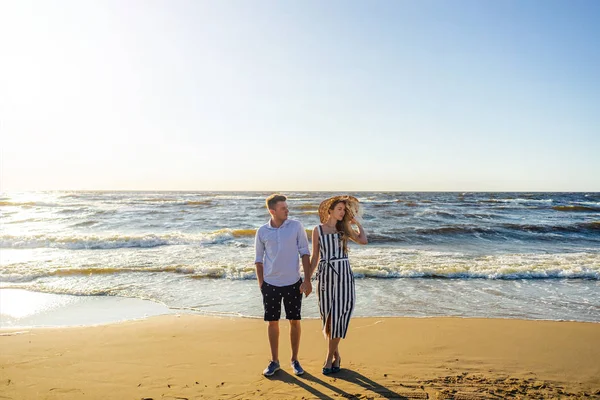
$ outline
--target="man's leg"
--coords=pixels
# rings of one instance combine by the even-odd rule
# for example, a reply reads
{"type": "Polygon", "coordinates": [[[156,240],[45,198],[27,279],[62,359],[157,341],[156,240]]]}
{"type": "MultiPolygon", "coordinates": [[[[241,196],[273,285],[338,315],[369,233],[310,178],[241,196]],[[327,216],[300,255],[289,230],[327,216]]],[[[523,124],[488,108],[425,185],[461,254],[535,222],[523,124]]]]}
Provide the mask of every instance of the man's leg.
{"type": "Polygon", "coordinates": [[[283,294],[283,298],[286,314],[286,319],[288,319],[290,323],[290,338],[292,353],[291,358],[291,362],[298,361],[298,357],[301,334],[301,316],[302,294],[300,291],[300,286],[303,280],[300,280],[296,283],[286,287],[283,294]]]}
{"type": "Polygon", "coordinates": [[[279,362],[278,354],[279,336],[279,321],[268,321],[268,335],[271,352],[272,356],[271,361],[279,362]]]}
{"type": "Polygon", "coordinates": [[[290,324],[290,338],[291,342],[292,354],[291,361],[298,361],[298,355],[300,343],[301,331],[301,320],[289,320],[290,324]]]}
{"type": "Polygon", "coordinates": [[[279,344],[279,322],[281,310],[281,303],[282,295],[279,288],[264,282],[263,286],[261,289],[263,297],[263,302],[265,314],[264,315],[264,320],[268,322],[268,336],[271,352],[271,361],[279,362],[278,354],[279,344]]]}

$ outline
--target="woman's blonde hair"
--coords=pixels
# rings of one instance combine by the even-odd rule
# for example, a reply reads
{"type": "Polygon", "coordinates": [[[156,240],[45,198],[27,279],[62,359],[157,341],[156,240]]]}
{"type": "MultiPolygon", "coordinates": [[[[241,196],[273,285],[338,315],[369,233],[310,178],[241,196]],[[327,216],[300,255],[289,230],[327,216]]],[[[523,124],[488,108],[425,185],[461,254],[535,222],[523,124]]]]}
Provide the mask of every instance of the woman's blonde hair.
{"type": "MultiPolygon", "coordinates": [[[[351,238],[355,239],[358,237],[357,233],[351,225],[351,221],[358,216],[360,210],[358,200],[351,196],[339,196],[326,200],[327,203],[323,204],[327,206],[326,212],[328,216],[333,209],[342,202],[345,206],[345,214],[342,220],[336,222],[336,229],[341,235],[342,248],[345,254],[348,250],[348,240],[351,238]]],[[[327,217],[322,213],[321,218],[322,222],[327,217]]]]}

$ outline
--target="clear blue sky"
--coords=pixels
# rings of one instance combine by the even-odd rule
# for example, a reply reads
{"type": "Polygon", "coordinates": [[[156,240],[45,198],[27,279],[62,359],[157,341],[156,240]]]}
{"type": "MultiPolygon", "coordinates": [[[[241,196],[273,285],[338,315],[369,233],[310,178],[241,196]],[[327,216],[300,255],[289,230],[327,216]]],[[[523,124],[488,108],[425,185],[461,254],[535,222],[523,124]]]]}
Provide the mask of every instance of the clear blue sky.
{"type": "Polygon", "coordinates": [[[245,1],[6,1],[0,2],[0,79],[1,191],[62,189],[183,190],[447,190],[600,191],[600,1],[245,1]]]}

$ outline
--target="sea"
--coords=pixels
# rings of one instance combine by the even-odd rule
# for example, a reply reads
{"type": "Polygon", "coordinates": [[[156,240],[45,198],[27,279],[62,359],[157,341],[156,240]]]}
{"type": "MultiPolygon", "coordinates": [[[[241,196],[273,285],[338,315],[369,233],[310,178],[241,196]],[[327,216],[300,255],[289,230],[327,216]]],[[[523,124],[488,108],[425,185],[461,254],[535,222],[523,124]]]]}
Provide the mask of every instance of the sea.
{"type": "MultiPolygon", "coordinates": [[[[350,244],[349,257],[356,280],[357,299],[355,317],[382,316],[430,317],[445,316],[600,322],[600,193],[356,192],[286,192],[291,219],[299,220],[309,232],[319,223],[317,212],[320,201],[333,195],[350,194],[360,199],[363,211],[361,219],[368,236],[369,245],[350,244]]],[[[190,192],[54,191],[3,193],[0,197],[0,289],[19,289],[33,292],[90,297],[114,297],[150,300],[177,312],[261,318],[262,301],[254,270],[254,238],[256,230],[270,219],[264,201],[271,192],[190,192]]],[[[302,318],[318,318],[317,296],[313,293],[303,300],[302,318]]]]}

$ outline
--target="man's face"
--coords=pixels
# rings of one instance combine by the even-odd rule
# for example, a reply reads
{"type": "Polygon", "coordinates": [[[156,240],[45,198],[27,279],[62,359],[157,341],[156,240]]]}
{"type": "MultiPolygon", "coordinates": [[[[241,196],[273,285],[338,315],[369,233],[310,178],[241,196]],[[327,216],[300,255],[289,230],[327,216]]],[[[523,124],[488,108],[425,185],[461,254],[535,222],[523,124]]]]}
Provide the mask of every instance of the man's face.
{"type": "Polygon", "coordinates": [[[282,221],[286,220],[288,216],[289,212],[288,206],[286,201],[280,201],[275,204],[274,209],[269,210],[271,214],[273,217],[282,221]]]}

